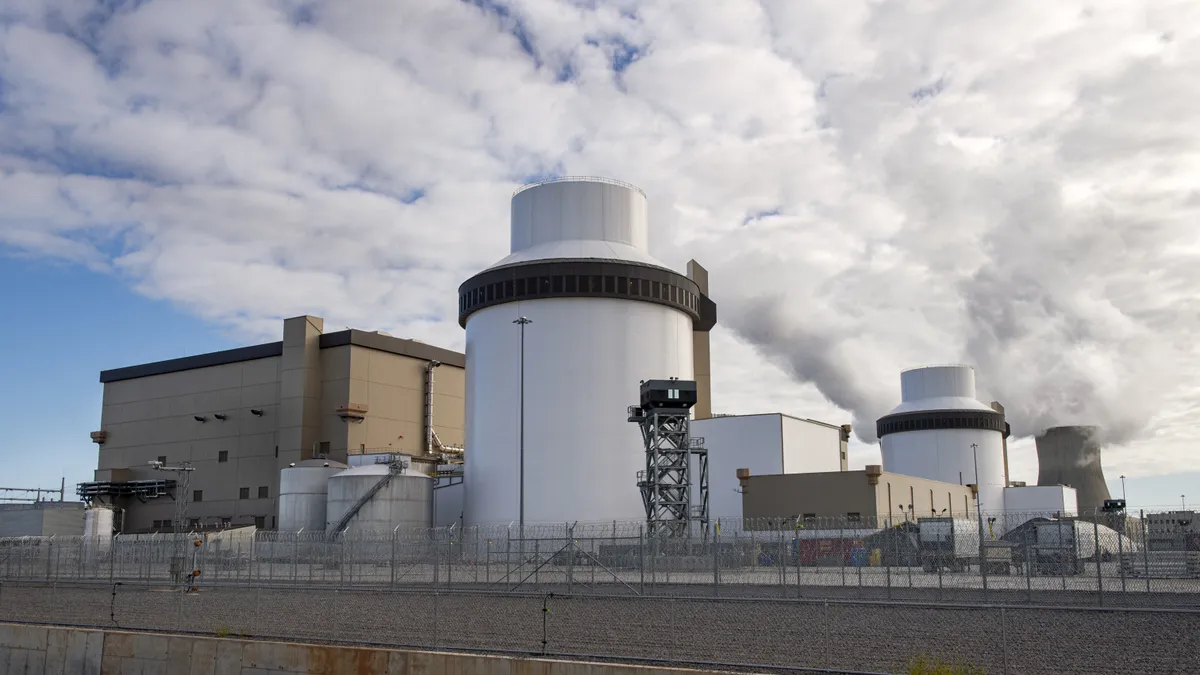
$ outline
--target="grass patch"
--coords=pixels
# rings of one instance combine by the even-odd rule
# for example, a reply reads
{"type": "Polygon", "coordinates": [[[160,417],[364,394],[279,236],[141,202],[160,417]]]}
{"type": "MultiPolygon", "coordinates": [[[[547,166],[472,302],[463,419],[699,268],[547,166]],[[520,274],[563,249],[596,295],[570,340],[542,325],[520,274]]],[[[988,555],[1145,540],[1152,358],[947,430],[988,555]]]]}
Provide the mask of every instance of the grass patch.
{"type": "Polygon", "coordinates": [[[984,669],[960,663],[948,663],[938,659],[931,659],[921,656],[909,663],[908,675],[986,675],[984,669]]]}

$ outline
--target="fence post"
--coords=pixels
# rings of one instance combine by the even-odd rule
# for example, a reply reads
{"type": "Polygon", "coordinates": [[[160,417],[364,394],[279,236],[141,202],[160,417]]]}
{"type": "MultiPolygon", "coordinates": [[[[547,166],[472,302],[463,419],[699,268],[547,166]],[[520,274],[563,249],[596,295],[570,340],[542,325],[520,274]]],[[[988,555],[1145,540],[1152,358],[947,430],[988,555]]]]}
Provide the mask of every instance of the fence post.
{"type": "Polygon", "coordinates": [[[1027,603],[1032,605],[1032,591],[1031,584],[1032,570],[1036,560],[1036,551],[1031,541],[1036,535],[1036,530],[1032,526],[1026,528],[1025,537],[1026,541],[1025,552],[1025,568],[1027,579],[1027,603]]]}
{"type": "Polygon", "coordinates": [[[572,593],[573,587],[573,576],[574,566],[573,564],[576,552],[575,548],[574,527],[569,524],[565,524],[566,533],[568,538],[568,543],[566,550],[568,554],[567,563],[567,590],[568,594],[572,593]]]}
{"type": "Polygon", "coordinates": [[[439,568],[439,551],[437,530],[434,530],[431,535],[432,537],[431,543],[433,556],[433,584],[435,591],[435,624],[436,622],[436,590],[438,586],[439,568]]]}
{"type": "Polygon", "coordinates": [[[1148,563],[1150,552],[1150,541],[1148,533],[1143,508],[1140,512],[1139,516],[1142,538],[1142,547],[1144,567],[1144,574],[1146,581],[1146,591],[1148,595],[1147,600],[1149,600],[1149,594],[1151,591],[1151,586],[1148,563]]]}
{"type": "Polygon", "coordinates": [[[1098,529],[1098,523],[1096,519],[1093,519],[1093,524],[1095,544],[1095,549],[1094,554],[1100,607],[1104,607],[1104,601],[1102,577],[1101,558],[1101,548],[1098,529]]]}
{"type": "Polygon", "coordinates": [[[1121,527],[1117,530],[1118,540],[1118,562],[1121,581],[1122,593],[1122,600],[1128,605],[1124,559],[1124,550],[1123,546],[1124,534],[1127,522],[1124,511],[1120,511],[1120,521],[1121,527]]]}
{"type": "Polygon", "coordinates": [[[1008,675],[1007,637],[1006,630],[1007,626],[1006,615],[1006,608],[1001,604],[1000,611],[1001,615],[1000,619],[1001,625],[1001,644],[1003,664],[1003,675],[1008,675]]]}
{"type": "Polygon", "coordinates": [[[645,538],[644,526],[639,523],[639,540],[638,544],[639,562],[639,573],[640,577],[639,588],[639,595],[645,595],[645,552],[644,550],[645,538]]]}

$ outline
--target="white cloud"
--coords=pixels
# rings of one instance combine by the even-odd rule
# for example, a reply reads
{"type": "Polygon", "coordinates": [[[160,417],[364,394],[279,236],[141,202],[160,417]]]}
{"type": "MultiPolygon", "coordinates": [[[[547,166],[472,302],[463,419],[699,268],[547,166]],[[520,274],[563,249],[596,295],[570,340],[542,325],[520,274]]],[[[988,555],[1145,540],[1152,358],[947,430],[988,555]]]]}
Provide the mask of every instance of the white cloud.
{"type": "MultiPolygon", "coordinates": [[[[121,275],[135,288],[253,337],[276,330],[278,317],[307,312],[324,315],[331,326],[354,325],[460,346],[455,290],[460,281],[507,252],[507,197],[524,177],[549,173],[609,175],[639,184],[651,195],[655,254],[677,267],[695,256],[710,268],[723,326],[713,335],[721,408],[730,413],[771,409],[840,423],[850,419],[868,441],[875,418],[897,402],[899,369],[923,363],[965,361],[977,365],[983,397],[1000,397],[1020,434],[1054,423],[1104,423],[1115,439],[1105,458],[1111,470],[1134,475],[1197,468],[1192,450],[1200,417],[1196,234],[1200,147],[1193,130],[1200,113],[1200,10],[1191,2],[813,2],[582,2],[527,0],[444,3],[338,2],[187,2],[152,0],[112,11],[71,2],[10,2],[0,23],[0,244],[21,254],[58,258],[121,275]]],[[[872,459],[870,446],[855,445],[856,464],[872,459]]]]}

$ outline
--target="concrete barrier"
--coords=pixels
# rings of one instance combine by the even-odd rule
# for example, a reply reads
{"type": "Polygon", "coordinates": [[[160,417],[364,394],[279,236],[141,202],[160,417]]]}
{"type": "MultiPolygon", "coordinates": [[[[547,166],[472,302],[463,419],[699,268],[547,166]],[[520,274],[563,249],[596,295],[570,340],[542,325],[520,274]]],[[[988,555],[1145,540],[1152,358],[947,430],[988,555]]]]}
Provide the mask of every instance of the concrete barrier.
{"type": "Polygon", "coordinates": [[[78,628],[0,623],[0,675],[455,675],[679,675],[702,671],[629,665],[466,654],[332,646],[78,628]]]}

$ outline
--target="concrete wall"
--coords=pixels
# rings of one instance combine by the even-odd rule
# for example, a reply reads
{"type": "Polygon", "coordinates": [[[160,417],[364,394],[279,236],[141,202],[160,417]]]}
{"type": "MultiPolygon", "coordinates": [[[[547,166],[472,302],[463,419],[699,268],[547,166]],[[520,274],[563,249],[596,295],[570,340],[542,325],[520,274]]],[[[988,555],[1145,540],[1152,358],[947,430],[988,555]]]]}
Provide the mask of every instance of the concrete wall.
{"type": "Polygon", "coordinates": [[[702,672],[678,669],[446,653],[343,647],[115,631],[104,631],[17,624],[0,624],[0,673],[7,675],[264,675],[270,673],[298,675],[339,675],[347,672],[362,675],[434,675],[466,673],[476,675],[664,675],[668,673],[702,672]]]}

